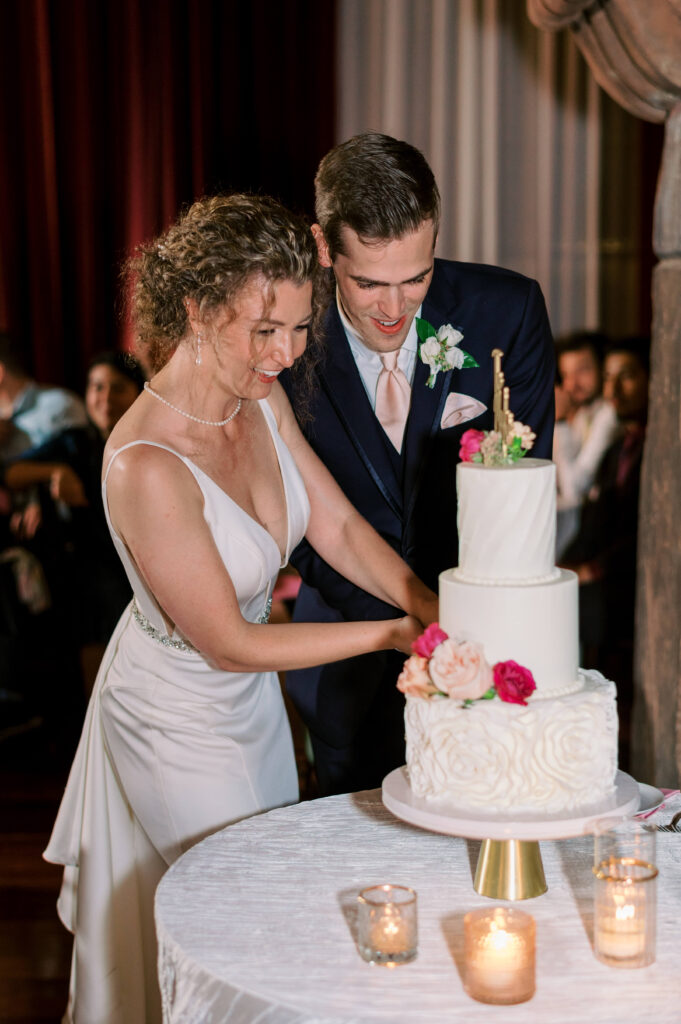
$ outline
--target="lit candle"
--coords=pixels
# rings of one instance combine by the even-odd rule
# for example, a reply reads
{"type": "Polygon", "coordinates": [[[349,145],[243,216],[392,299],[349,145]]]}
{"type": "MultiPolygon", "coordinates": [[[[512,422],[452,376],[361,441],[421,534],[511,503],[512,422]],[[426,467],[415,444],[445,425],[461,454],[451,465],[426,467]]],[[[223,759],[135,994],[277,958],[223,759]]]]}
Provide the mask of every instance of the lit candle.
{"type": "Polygon", "coordinates": [[[498,907],[491,910],[485,909],[469,912],[464,919],[465,943],[465,988],[469,995],[482,1002],[504,1004],[519,1003],[532,997],[535,986],[535,923],[531,916],[515,909],[498,907]]]}
{"type": "Polygon", "coordinates": [[[620,959],[638,957],[645,951],[645,921],[636,915],[636,908],[630,904],[614,907],[614,916],[599,915],[596,938],[596,945],[599,953],[605,956],[620,959]]]}
{"type": "Polygon", "coordinates": [[[361,956],[370,963],[392,966],[412,960],[416,956],[417,942],[416,893],[408,887],[388,885],[378,885],[362,890],[358,897],[358,945],[361,956]]]}
{"type": "Polygon", "coordinates": [[[370,931],[370,941],[373,948],[380,951],[384,954],[399,954],[407,951],[409,944],[408,930],[397,908],[392,904],[387,904],[376,913],[370,931]]]}

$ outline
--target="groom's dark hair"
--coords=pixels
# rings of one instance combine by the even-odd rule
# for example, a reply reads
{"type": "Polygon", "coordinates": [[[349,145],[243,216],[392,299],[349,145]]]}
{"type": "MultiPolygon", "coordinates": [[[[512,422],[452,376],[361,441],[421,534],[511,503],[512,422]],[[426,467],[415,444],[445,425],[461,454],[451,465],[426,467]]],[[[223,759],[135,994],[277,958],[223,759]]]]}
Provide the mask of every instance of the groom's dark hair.
{"type": "Polygon", "coordinates": [[[332,259],[343,250],[341,230],[346,224],[366,243],[396,239],[416,230],[427,220],[432,220],[437,234],[440,212],[440,196],[434,176],[422,153],[410,144],[376,132],[368,132],[353,137],[330,151],[321,161],[315,179],[316,217],[323,232],[332,259]]]}

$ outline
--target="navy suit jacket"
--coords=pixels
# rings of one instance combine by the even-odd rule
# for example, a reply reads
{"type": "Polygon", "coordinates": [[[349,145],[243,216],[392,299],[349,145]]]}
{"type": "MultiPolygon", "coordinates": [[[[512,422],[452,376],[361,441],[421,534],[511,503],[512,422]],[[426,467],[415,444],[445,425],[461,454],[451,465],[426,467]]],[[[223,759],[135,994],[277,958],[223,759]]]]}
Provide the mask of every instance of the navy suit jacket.
{"type": "MultiPolygon", "coordinates": [[[[551,458],[554,415],[554,349],[543,297],[537,283],[519,274],[496,267],[436,260],[432,282],[423,304],[422,316],[436,328],[448,323],[462,331],[461,348],[475,357],[479,367],[438,373],[434,389],[427,388],[428,367],[417,358],[410,409],[400,460],[376,419],[352,355],[334,301],[325,322],[326,355],[317,372],[317,384],[311,403],[312,421],[303,426],[306,437],[354,506],[434,591],[441,571],[457,564],[456,473],[461,435],[469,428],[492,429],[493,366],[490,353],[496,346],[504,352],[502,366],[510,392],[510,405],[516,419],[530,426],[537,434],[532,456],[551,458]],[[440,429],[445,400],[452,391],[474,397],[486,406],[486,411],[461,425],[440,429]]],[[[287,674],[287,688],[308,726],[334,746],[351,740],[388,664],[395,678],[395,659],[384,653],[287,674]]],[[[387,618],[403,614],[342,578],[304,540],[291,559],[304,580],[294,613],[297,621],[332,621],[387,618]]],[[[285,374],[280,378],[291,398],[291,383],[285,374]]]]}

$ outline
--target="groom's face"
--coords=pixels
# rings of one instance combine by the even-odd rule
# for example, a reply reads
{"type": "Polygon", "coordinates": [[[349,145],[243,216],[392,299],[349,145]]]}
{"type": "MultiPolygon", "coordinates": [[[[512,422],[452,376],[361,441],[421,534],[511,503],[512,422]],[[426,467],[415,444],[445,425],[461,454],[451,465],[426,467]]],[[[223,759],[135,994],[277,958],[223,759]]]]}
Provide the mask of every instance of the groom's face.
{"type": "Polygon", "coordinates": [[[332,261],[321,230],[317,224],[314,229],[322,265],[333,268],[343,311],[367,347],[379,353],[391,352],[402,346],[413,319],[427,292],[432,278],[434,257],[435,229],[432,221],[426,221],[416,231],[388,241],[362,242],[354,230],[346,226],[342,230],[342,251],[332,261]]]}

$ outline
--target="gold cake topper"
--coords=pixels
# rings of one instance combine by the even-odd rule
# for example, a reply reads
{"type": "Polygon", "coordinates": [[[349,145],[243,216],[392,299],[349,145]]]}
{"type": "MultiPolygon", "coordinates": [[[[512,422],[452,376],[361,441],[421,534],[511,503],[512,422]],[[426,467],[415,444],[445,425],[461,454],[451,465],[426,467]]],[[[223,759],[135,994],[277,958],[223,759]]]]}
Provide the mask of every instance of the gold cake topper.
{"type": "Polygon", "coordinates": [[[491,354],[493,361],[493,375],[494,389],[493,398],[494,430],[500,434],[501,438],[503,458],[507,456],[509,441],[514,437],[514,416],[509,407],[510,399],[510,392],[508,387],[505,383],[505,377],[501,367],[501,360],[504,354],[500,349],[494,348],[491,354]]]}

